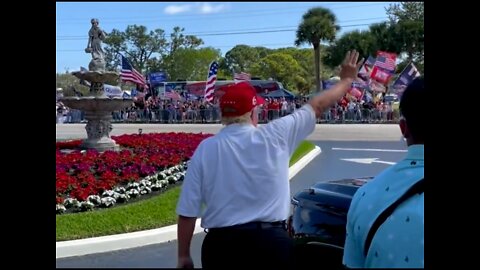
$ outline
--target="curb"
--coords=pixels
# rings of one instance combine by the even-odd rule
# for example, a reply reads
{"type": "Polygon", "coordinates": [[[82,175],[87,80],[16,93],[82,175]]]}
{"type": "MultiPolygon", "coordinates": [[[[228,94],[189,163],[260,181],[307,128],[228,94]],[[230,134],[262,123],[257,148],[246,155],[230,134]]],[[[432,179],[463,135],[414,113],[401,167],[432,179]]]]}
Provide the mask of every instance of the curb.
{"type": "Polygon", "coordinates": [[[315,148],[303,157],[289,168],[289,180],[290,180],[300,171],[317,156],[321,153],[321,149],[319,146],[315,146],[315,148]]]}
{"type": "MultiPolygon", "coordinates": [[[[75,256],[80,256],[97,253],[108,252],[118,250],[127,249],[154,244],[169,242],[177,239],[177,224],[172,225],[160,228],[136,232],[114,235],[67,241],[56,242],[56,259],[75,256]]],[[[321,147],[315,146],[316,147],[289,168],[289,181],[302,169],[317,156],[321,153],[321,147]]],[[[200,227],[201,219],[199,218],[196,223],[194,234],[203,232],[203,228],[200,227]]]]}

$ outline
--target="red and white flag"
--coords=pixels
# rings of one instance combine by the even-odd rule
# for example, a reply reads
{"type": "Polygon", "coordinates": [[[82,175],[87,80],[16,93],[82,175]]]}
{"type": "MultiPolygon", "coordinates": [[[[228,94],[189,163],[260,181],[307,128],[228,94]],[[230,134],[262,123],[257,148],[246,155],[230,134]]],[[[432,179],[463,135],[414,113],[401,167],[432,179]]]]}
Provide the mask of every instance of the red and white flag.
{"type": "Polygon", "coordinates": [[[218,63],[214,61],[210,64],[210,65],[205,88],[205,92],[204,97],[207,102],[212,102],[214,98],[215,85],[217,78],[218,67],[218,63]]]}
{"type": "Polygon", "coordinates": [[[234,73],[234,79],[235,83],[239,83],[238,82],[251,80],[251,75],[247,73],[243,72],[239,73],[234,73]]]}
{"type": "Polygon", "coordinates": [[[391,77],[391,75],[383,70],[384,69],[377,67],[379,66],[374,66],[371,73],[371,78],[385,85],[387,84],[391,77]]]}

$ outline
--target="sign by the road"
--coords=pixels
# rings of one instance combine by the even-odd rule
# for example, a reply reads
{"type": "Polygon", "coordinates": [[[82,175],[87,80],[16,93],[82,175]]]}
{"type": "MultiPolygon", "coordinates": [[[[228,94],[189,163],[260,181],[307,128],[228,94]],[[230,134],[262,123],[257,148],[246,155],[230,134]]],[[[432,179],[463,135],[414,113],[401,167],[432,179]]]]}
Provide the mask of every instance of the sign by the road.
{"type": "Polygon", "coordinates": [[[396,162],[394,162],[378,160],[378,158],[353,158],[351,159],[341,159],[341,160],[358,163],[362,164],[366,164],[379,163],[391,165],[396,164],[396,162]]]}

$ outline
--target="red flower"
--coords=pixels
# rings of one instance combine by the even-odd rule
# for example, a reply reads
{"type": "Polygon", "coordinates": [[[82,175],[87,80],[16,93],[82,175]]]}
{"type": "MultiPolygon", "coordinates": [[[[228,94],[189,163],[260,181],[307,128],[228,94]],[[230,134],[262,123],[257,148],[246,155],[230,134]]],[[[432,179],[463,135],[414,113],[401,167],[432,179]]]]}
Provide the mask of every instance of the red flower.
{"type": "Polygon", "coordinates": [[[61,197],[57,196],[56,199],[56,204],[59,204],[63,203],[64,199],[61,197]]]}
{"type": "Polygon", "coordinates": [[[136,134],[130,135],[112,136],[112,138],[125,149],[119,152],[109,151],[100,154],[95,150],[89,150],[83,153],[77,150],[67,154],[59,150],[77,148],[82,142],[78,140],[67,142],[56,142],[56,187],[57,201],[63,196],[68,195],[84,201],[89,195],[97,195],[105,190],[110,189],[118,185],[139,180],[143,177],[190,159],[199,143],[204,139],[212,136],[211,134],[173,133],[151,133],[140,136],[136,134]]]}

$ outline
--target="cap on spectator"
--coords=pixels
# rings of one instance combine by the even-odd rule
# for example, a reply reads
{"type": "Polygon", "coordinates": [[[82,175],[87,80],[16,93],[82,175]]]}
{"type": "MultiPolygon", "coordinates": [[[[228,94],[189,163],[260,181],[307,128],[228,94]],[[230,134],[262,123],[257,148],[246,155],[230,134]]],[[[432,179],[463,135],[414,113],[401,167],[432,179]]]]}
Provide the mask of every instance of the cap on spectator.
{"type": "Polygon", "coordinates": [[[252,110],[256,106],[264,104],[264,99],[256,94],[256,90],[250,83],[246,82],[239,82],[241,83],[226,85],[220,89],[226,93],[220,98],[220,108],[223,116],[230,117],[234,117],[243,115],[252,110]]]}

